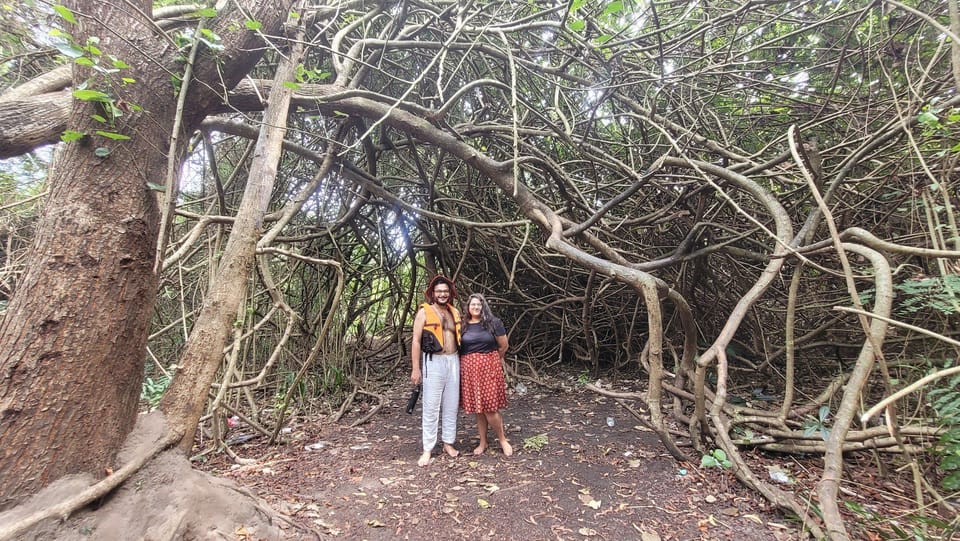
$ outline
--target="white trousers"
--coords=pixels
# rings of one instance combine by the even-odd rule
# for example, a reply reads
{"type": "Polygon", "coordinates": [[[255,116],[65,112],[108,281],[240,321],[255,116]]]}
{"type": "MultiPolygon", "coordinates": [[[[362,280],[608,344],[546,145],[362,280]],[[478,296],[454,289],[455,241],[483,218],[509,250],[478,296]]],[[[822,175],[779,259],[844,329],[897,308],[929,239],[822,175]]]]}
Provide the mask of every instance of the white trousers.
{"type": "Polygon", "coordinates": [[[459,406],[460,368],[458,353],[447,354],[435,353],[422,360],[422,439],[424,452],[431,452],[437,443],[438,420],[442,425],[442,442],[453,445],[456,440],[458,410],[459,406]]]}

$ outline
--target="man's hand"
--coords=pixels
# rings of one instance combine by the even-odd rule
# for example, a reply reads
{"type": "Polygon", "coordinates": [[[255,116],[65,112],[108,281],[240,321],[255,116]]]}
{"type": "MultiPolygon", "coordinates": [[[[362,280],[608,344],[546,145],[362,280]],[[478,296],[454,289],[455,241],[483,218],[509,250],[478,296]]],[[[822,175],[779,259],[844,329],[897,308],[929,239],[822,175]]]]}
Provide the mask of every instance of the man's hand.
{"type": "Polygon", "coordinates": [[[418,385],[422,383],[422,376],[420,368],[413,368],[411,375],[411,381],[414,385],[418,385]]]}

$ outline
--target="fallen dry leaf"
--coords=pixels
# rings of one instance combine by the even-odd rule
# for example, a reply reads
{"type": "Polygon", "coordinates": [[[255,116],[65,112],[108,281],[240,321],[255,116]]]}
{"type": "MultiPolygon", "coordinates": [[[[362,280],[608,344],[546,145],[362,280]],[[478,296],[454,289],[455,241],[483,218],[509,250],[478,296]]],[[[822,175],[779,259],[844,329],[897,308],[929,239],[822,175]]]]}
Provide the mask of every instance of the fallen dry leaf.
{"type": "Polygon", "coordinates": [[[657,532],[644,529],[641,532],[641,541],[661,541],[661,538],[657,532]]]}
{"type": "Polygon", "coordinates": [[[588,494],[581,494],[579,497],[580,501],[585,505],[594,509],[598,509],[601,505],[601,501],[595,500],[588,494]]]}

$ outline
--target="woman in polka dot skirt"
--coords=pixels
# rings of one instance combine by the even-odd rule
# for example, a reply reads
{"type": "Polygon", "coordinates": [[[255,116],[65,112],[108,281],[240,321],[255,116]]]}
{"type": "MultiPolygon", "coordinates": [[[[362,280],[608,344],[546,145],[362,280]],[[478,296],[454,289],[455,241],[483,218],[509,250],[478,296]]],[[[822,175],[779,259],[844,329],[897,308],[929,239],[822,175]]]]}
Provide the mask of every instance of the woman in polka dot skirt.
{"type": "Polygon", "coordinates": [[[473,455],[483,454],[487,448],[487,428],[492,428],[505,455],[511,457],[513,450],[505,434],[502,415],[499,410],[506,406],[506,388],[503,362],[508,343],[505,328],[501,320],[494,316],[485,298],[480,294],[472,294],[467,303],[467,316],[462,324],[460,346],[460,370],[461,374],[460,405],[465,412],[476,414],[479,433],[479,443],[473,455]]]}

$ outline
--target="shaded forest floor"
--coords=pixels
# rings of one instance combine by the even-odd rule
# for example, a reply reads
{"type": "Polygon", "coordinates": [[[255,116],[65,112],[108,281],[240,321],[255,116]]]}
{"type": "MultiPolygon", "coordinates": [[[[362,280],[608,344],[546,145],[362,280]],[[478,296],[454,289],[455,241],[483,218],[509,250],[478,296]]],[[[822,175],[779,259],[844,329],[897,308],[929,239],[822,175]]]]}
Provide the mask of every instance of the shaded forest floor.
{"type": "MultiPolygon", "coordinates": [[[[286,445],[267,447],[261,437],[230,447],[246,464],[237,464],[224,454],[211,455],[197,467],[252,489],[293,522],[323,538],[379,540],[428,538],[557,540],[564,539],[719,540],[800,540],[798,523],[772,509],[759,495],[741,486],[727,470],[700,467],[699,460],[680,465],[666,451],[655,434],[640,424],[613,400],[584,389],[570,376],[556,381],[566,389],[559,392],[531,384],[523,394],[509,389],[510,406],[504,412],[515,456],[504,457],[495,441],[483,456],[471,455],[477,443],[474,417],[460,413],[457,446],[462,455],[454,459],[436,451],[434,461],[426,468],[416,466],[420,445],[420,404],[412,416],[404,412],[409,383],[399,380],[385,395],[386,403],[365,423],[351,429],[349,417],[334,425],[321,418],[295,420],[286,445]]],[[[895,473],[880,477],[869,456],[851,457],[846,475],[858,480],[844,485],[844,497],[879,517],[900,516],[901,506],[909,510],[910,479],[895,473]]],[[[810,495],[820,474],[821,459],[754,454],[748,456],[757,471],[774,468],[789,475],[792,484],[783,488],[810,495]]],[[[885,530],[882,518],[874,523],[852,514],[847,524],[858,526],[850,534],[861,539],[891,539],[870,530],[885,530]]],[[[250,432],[241,425],[231,430],[229,439],[241,439],[250,432]]],[[[620,380],[618,389],[642,389],[642,382],[620,380]]]]}
{"type": "MultiPolygon", "coordinates": [[[[420,447],[420,410],[409,416],[404,410],[409,384],[400,381],[387,393],[387,404],[364,425],[328,424],[322,419],[300,420],[288,434],[289,445],[269,447],[255,440],[231,448],[242,458],[257,459],[252,464],[238,465],[220,453],[198,467],[249,487],[287,517],[324,538],[363,539],[425,539],[439,534],[444,539],[650,539],[797,540],[797,526],[773,511],[759,496],[743,488],[727,471],[699,469],[699,464],[678,464],[664,449],[656,435],[641,425],[612,400],[582,389],[558,392],[530,385],[524,395],[510,389],[508,409],[504,412],[515,456],[505,458],[494,440],[484,456],[471,455],[477,444],[474,417],[460,413],[457,446],[462,455],[454,459],[436,451],[434,461],[423,469],[416,465],[420,447]]],[[[240,426],[229,433],[234,438],[245,432],[240,426]]]]}

